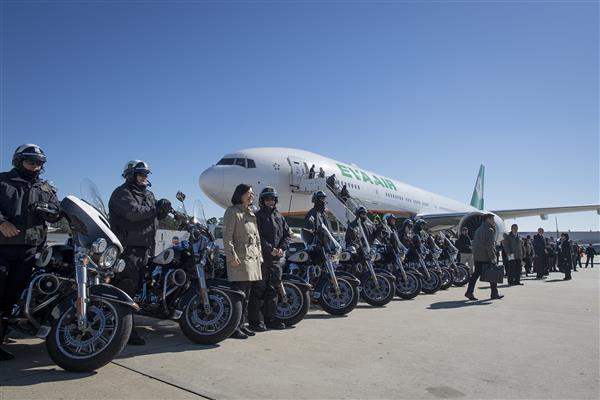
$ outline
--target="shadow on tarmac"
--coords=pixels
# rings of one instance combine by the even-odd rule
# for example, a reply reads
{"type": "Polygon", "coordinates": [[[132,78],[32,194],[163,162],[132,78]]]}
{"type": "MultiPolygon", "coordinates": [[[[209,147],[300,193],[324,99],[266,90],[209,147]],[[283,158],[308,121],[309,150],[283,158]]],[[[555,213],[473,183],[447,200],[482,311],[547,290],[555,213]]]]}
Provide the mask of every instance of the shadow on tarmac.
{"type": "MultiPolygon", "coordinates": [[[[57,382],[83,378],[95,375],[96,372],[77,373],[64,371],[53,362],[47,354],[44,341],[33,344],[18,341],[13,344],[4,344],[6,349],[16,355],[15,360],[0,362],[0,386],[26,386],[49,382],[57,382]]],[[[219,345],[203,345],[193,343],[182,334],[178,324],[172,321],[158,320],[136,316],[137,329],[147,342],[145,346],[126,346],[123,352],[114,360],[120,360],[142,355],[165,353],[175,353],[198,350],[218,349],[219,345]]],[[[20,338],[29,338],[16,333],[11,337],[20,338]]]]}
{"type": "Polygon", "coordinates": [[[446,301],[433,303],[426,309],[434,310],[447,309],[451,309],[465,307],[474,306],[487,305],[492,304],[489,299],[473,301],[466,299],[464,300],[446,301]]]}

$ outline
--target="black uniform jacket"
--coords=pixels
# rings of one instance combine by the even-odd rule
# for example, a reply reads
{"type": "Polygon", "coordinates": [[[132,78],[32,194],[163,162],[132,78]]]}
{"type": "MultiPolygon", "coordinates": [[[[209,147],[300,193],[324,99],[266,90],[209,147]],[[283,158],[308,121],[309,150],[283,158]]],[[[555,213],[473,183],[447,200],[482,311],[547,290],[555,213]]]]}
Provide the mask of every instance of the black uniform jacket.
{"type": "Polygon", "coordinates": [[[109,201],[109,214],[111,227],[121,242],[125,246],[141,246],[149,248],[154,247],[155,235],[158,226],[157,211],[155,198],[153,193],[147,189],[143,189],[132,183],[127,182],[116,188],[109,201]]]}
{"type": "Polygon", "coordinates": [[[56,222],[61,217],[52,218],[39,216],[33,209],[36,204],[47,203],[49,207],[58,210],[59,206],[55,188],[46,181],[41,179],[29,180],[22,178],[15,168],[14,169],[8,172],[0,173],[0,224],[8,221],[17,227],[22,232],[13,238],[4,237],[0,232],[0,245],[25,245],[38,246],[46,242],[47,230],[46,222],[56,222]]]}

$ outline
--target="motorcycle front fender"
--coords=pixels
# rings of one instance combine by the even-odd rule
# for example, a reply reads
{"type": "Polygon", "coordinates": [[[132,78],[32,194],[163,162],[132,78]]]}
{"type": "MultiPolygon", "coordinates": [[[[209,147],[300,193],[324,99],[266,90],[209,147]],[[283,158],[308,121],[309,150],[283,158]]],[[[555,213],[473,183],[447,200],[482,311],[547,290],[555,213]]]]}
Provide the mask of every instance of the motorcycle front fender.
{"type": "Polygon", "coordinates": [[[385,277],[394,281],[396,280],[396,277],[388,271],[383,269],[377,268],[374,269],[374,270],[377,275],[380,275],[385,277]]]}
{"type": "Polygon", "coordinates": [[[112,302],[123,304],[129,307],[134,311],[139,311],[140,307],[133,300],[129,295],[122,290],[112,285],[108,284],[99,284],[97,285],[93,285],[89,287],[89,294],[90,298],[103,299],[112,302]]]}
{"type": "Polygon", "coordinates": [[[359,286],[360,284],[360,280],[353,275],[349,273],[350,272],[336,270],[335,273],[337,277],[340,277],[346,279],[350,283],[355,286],[359,286]]]}
{"type": "Polygon", "coordinates": [[[282,280],[284,281],[288,281],[293,283],[297,286],[303,291],[307,291],[311,289],[312,285],[306,282],[301,278],[295,275],[291,274],[282,274],[282,280]]]}
{"type": "Polygon", "coordinates": [[[205,280],[209,289],[218,289],[225,292],[229,295],[235,300],[245,300],[245,293],[235,288],[234,284],[228,280],[216,278],[210,278],[205,280]]]}

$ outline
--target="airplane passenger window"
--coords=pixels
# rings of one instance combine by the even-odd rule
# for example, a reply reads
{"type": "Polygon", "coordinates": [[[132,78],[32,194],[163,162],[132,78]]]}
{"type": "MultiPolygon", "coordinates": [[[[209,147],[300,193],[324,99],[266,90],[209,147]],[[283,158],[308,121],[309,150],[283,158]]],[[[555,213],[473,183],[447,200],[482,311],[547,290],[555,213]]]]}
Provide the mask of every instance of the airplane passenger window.
{"type": "Polygon", "coordinates": [[[243,158],[239,158],[235,159],[235,165],[240,166],[245,168],[246,166],[245,159],[243,158]]]}
{"type": "Polygon", "coordinates": [[[233,165],[235,160],[234,158],[223,158],[216,164],[219,165],[233,165]]]}
{"type": "Polygon", "coordinates": [[[247,168],[256,168],[256,166],[255,161],[251,159],[247,159],[247,168]]]}

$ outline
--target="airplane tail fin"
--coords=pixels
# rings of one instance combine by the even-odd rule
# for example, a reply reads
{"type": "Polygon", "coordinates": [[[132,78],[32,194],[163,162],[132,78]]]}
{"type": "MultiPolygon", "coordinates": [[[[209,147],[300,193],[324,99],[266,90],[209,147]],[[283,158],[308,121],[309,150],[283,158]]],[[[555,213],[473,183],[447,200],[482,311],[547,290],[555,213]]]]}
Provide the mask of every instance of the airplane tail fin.
{"type": "Polygon", "coordinates": [[[485,168],[483,164],[481,164],[479,170],[477,178],[473,192],[470,204],[474,207],[480,210],[484,210],[484,178],[485,168]]]}

